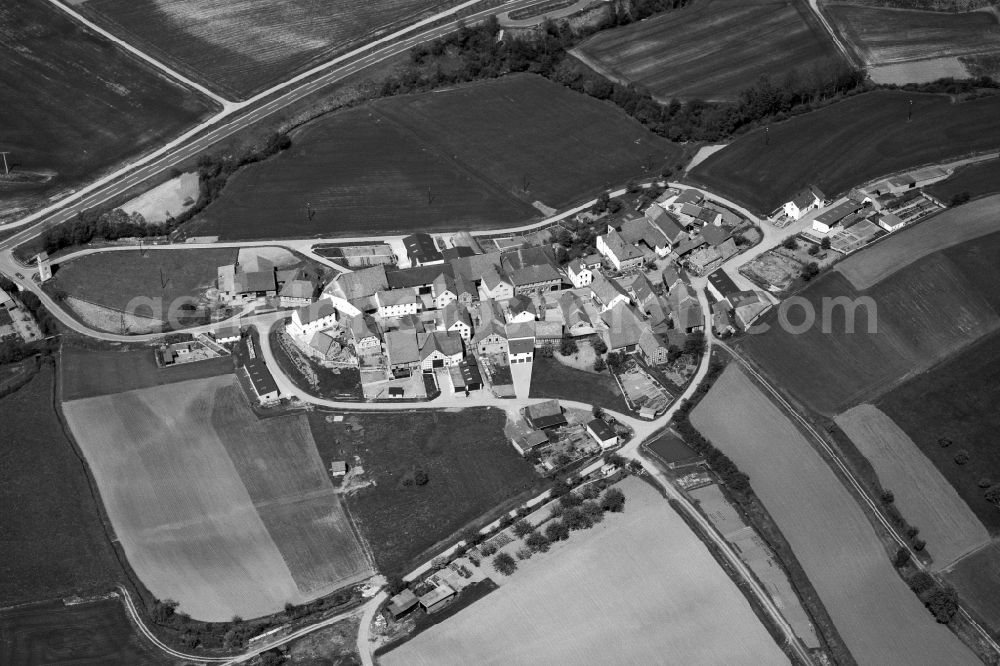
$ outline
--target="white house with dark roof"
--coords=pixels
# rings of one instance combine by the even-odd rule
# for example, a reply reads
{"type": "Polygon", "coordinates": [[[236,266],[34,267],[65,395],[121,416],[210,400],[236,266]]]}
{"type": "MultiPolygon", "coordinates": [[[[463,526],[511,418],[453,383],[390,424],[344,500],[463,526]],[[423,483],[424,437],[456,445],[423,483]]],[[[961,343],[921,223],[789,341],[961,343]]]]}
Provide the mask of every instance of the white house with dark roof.
{"type": "Polygon", "coordinates": [[[558,290],[562,284],[562,276],[557,269],[551,250],[545,247],[536,247],[519,248],[503,255],[501,261],[502,270],[506,275],[513,286],[515,294],[558,290]]]}
{"type": "Polygon", "coordinates": [[[464,345],[461,336],[456,333],[444,331],[430,331],[418,335],[420,359],[420,365],[423,370],[428,370],[439,367],[446,367],[457,366],[464,357],[464,345]]]}
{"type": "Polygon", "coordinates": [[[378,309],[378,315],[382,317],[398,317],[410,314],[416,314],[420,309],[420,299],[412,289],[381,290],[376,293],[375,298],[378,309]]]}
{"type": "Polygon", "coordinates": [[[606,277],[603,273],[597,272],[590,287],[591,296],[595,304],[599,306],[601,312],[607,311],[613,308],[618,304],[623,302],[627,304],[630,303],[630,299],[626,291],[616,279],[606,277]]]}
{"type": "Polygon", "coordinates": [[[389,287],[385,269],[383,264],[346,273],[342,273],[336,276],[324,289],[324,295],[330,299],[338,310],[349,316],[355,316],[366,310],[374,310],[377,306],[374,299],[376,293],[380,290],[385,290],[389,287]]]}
{"type": "Polygon", "coordinates": [[[571,291],[566,291],[561,294],[558,302],[563,316],[564,333],[572,337],[592,334],[595,330],[592,322],[579,296],[571,291]]]}
{"type": "Polygon", "coordinates": [[[638,313],[626,302],[619,302],[615,307],[601,314],[601,318],[608,327],[605,336],[608,348],[612,351],[632,352],[636,349],[642,332],[648,328],[644,323],[638,313]]]}
{"type": "Polygon", "coordinates": [[[796,193],[791,200],[783,204],[782,209],[785,215],[794,220],[799,220],[810,211],[820,207],[824,204],[825,197],[821,191],[812,184],[796,193]]]}
{"type": "Polygon", "coordinates": [[[272,297],[276,296],[277,285],[274,269],[262,271],[246,271],[238,264],[217,267],[217,284],[220,300],[225,303],[246,303],[257,298],[272,297]]]}
{"type": "Polygon", "coordinates": [[[457,302],[451,302],[444,308],[443,315],[443,326],[445,331],[458,333],[463,340],[467,342],[471,340],[472,334],[472,324],[471,317],[467,309],[457,302]]]}
{"type": "Polygon", "coordinates": [[[597,237],[596,246],[599,253],[606,257],[616,269],[621,272],[637,269],[643,265],[644,259],[642,252],[632,245],[626,242],[617,231],[611,230],[607,233],[597,237]]]}
{"type": "Polygon", "coordinates": [[[330,299],[324,298],[314,303],[295,309],[292,314],[291,321],[288,325],[288,330],[291,334],[301,336],[310,336],[315,333],[333,327],[337,322],[337,311],[330,299]]]}
{"type": "Polygon", "coordinates": [[[381,341],[378,330],[377,324],[369,317],[365,315],[359,315],[349,319],[349,326],[353,342],[356,352],[360,355],[368,354],[377,352],[381,350],[381,341]]]}
{"type": "Polygon", "coordinates": [[[500,273],[496,267],[489,266],[482,275],[482,279],[480,288],[482,295],[482,300],[486,300],[490,299],[500,301],[508,300],[514,296],[514,287],[513,283],[500,273]]]}
{"type": "Polygon", "coordinates": [[[472,342],[479,354],[486,355],[503,353],[507,351],[507,342],[506,329],[502,321],[492,318],[483,321],[476,329],[472,342]]]}
{"type": "Polygon", "coordinates": [[[639,338],[638,345],[641,352],[646,361],[652,365],[658,365],[666,363],[668,359],[668,347],[661,338],[652,332],[649,328],[645,328],[641,333],[639,338]]]}
{"type": "Polygon", "coordinates": [[[574,287],[579,288],[589,286],[593,280],[593,271],[585,265],[581,259],[577,259],[570,262],[567,268],[567,274],[574,287]]]}
{"type": "Polygon", "coordinates": [[[519,294],[508,302],[507,321],[510,323],[519,323],[537,320],[537,309],[531,297],[524,294],[519,294]]]}
{"type": "Polygon", "coordinates": [[[446,273],[441,273],[432,283],[432,297],[436,309],[444,309],[448,304],[457,300],[458,296],[454,278],[446,273]]]}

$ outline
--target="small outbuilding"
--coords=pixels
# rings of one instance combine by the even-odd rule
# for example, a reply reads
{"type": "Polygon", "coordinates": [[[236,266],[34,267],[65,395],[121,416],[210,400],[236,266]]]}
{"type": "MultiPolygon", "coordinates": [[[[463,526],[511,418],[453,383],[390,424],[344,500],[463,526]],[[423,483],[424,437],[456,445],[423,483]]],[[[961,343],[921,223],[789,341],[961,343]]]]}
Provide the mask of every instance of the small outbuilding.
{"type": "Polygon", "coordinates": [[[387,609],[393,619],[397,619],[411,611],[420,602],[415,594],[408,587],[398,594],[390,598],[389,604],[387,609]]]}
{"type": "Polygon", "coordinates": [[[558,401],[554,400],[549,400],[526,407],[524,412],[525,418],[534,429],[541,430],[566,425],[568,421],[558,401]]]}
{"type": "Polygon", "coordinates": [[[443,584],[419,598],[419,603],[429,614],[436,612],[444,607],[456,594],[455,590],[446,584],[443,584]]]}

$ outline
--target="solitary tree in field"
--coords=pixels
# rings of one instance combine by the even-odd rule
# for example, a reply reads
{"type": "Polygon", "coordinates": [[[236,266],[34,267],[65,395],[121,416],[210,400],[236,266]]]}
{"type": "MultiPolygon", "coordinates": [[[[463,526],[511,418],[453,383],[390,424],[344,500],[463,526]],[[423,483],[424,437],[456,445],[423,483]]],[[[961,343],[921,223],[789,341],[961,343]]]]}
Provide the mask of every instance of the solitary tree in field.
{"type": "Polygon", "coordinates": [[[499,553],[493,560],[493,565],[495,570],[503,575],[508,576],[515,572],[517,569],[517,564],[514,558],[510,555],[506,553],[499,553]]]}

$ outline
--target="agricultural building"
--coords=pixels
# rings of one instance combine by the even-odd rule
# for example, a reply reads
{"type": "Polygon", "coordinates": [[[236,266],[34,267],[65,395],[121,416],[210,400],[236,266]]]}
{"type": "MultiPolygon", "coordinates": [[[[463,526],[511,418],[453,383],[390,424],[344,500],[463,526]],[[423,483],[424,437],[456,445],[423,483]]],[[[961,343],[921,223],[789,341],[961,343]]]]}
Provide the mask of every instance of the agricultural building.
{"type": "Polygon", "coordinates": [[[427,613],[433,613],[443,608],[455,595],[455,590],[446,584],[441,584],[430,592],[420,597],[419,602],[427,613]]]}
{"type": "Polygon", "coordinates": [[[527,247],[503,255],[501,265],[514,289],[515,294],[559,290],[562,284],[562,277],[557,268],[552,253],[545,247],[527,247]]]}
{"type": "Polygon", "coordinates": [[[902,228],[906,223],[893,213],[884,213],[879,216],[878,221],[879,226],[887,231],[892,232],[902,228]]]}
{"type": "Polygon", "coordinates": [[[396,331],[390,331],[385,334],[386,355],[388,359],[389,368],[396,376],[404,376],[409,375],[411,371],[419,367],[421,359],[416,332],[412,330],[400,330],[396,331]]]}
{"type": "Polygon", "coordinates": [[[608,327],[605,333],[606,342],[610,351],[632,352],[636,349],[642,332],[648,328],[634,309],[627,302],[619,302],[615,307],[601,314],[601,318],[608,327]]]}
{"type": "Polygon", "coordinates": [[[455,259],[472,256],[478,253],[471,247],[462,245],[456,245],[456,246],[440,250],[445,263],[449,263],[455,259]]]}
{"type": "Polygon", "coordinates": [[[445,331],[458,333],[464,341],[469,342],[472,336],[472,322],[471,317],[466,307],[455,302],[451,302],[444,308],[443,317],[443,325],[445,331]]]}
{"type": "Polygon", "coordinates": [[[507,340],[506,329],[502,321],[491,317],[484,320],[477,329],[472,341],[480,355],[490,355],[503,353],[507,351],[507,340]]]}
{"type": "Polygon", "coordinates": [[[229,327],[225,327],[215,330],[212,335],[218,344],[225,344],[237,342],[241,339],[241,329],[237,326],[233,326],[229,327]]]}
{"type": "Polygon", "coordinates": [[[690,286],[686,285],[671,292],[669,299],[673,319],[676,328],[687,333],[702,329],[704,325],[704,315],[700,302],[690,286]]]}
{"type": "Polygon", "coordinates": [[[417,294],[411,289],[396,289],[392,290],[381,290],[376,293],[375,300],[378,308],[377,312],[380,317],[398,317],[410,314],[416,314],[420,308],[420,300],[417,294]]]}
{"type": "Polygon", "coordinates": [[[418,605],[419,601],[415,594],[408,587],[400,593],[390,598],[388,610],[393,619],[397,619],[406,614],[418,605]]]}
{"type": "Polygon", "coordinates": [[[824,194],[817,188],[813,185],[801,190],[789,201],[783,204],[782,209],[785,215],[794,220],[799,220],[807,213],[823,205],[825,198],[824,194]]]}
{"type": "Polygon", "coordinates": [[[548,443],[550,438],[542,431],[533,429],[530,433],[512,440],[514,446],[522,456],[537,447],[548,443]]]}
{"type": "Polygon", "coordinates": [[[432,283],[432,295],[435,308],[440,310],[457,300],[458,297],[454,277],[442,271],[432,283]]]}
{"type": "Polygon", "coordinates": [[[254,348],[255,344],[251,337],[245,340],[245,350],[242,356],[242,369],[261,404],[278,400],[280,393],[277,384],[262,358],[258,355],[254,348]]]}
{"type": "Polygon", "coordinates": [[[183,362],[189,357],[194,348],[194,342],[183,342],[170,344],[159,350],[161,355],[161,360],[164,365],[171,365],[176,363],[183,362]]]}
{"type": "Polygon", "coordinates": [[[276,296],[276,282],[274,270],[258,271],[244,271],[238,264],[219,266],[217,273],[217,283],[220,301],[227,303],[246,303],[257,298],[272,297],[276,296]]]}
{"type": "Polygon", "coordinates": [[[306,336],[330,328],[336,324],[337,318],[337,311],[330,299],[324,298],[312,304],[301,307],[293,311],[291,321],[288,325],[288,331],[295,335],[306,336]]]}
{"type": "Polygon", "coordinates": [[[677,210],[685,204],[689,204],[700,205],[704,200],[704,195],[698,190],[691,188],[682,191],[673,201],[671,205],[677,210]]]}
{"type": "Polygon", "coordinates": [[[374,352],[380,350],[380,340],[377,323],[371,318],[365,315],[358,315],[349,320],[350,329],[355,349],[359,355],[374,352]]]}
{"type": "Polygon", "coordinates": [[[676,285],[683,282],[679,273],[674,266],[671,265],[664,268],[661,274],[661,280],[668,293],[674,289],[676,285]]]}
{"type": "Polygon", "coordinates": [[[619,440],[618,436],[612,428],[602,419],[595,418],[588,422],[586,428],[589,435],[600,445],[602,449],[607,449],[617,445],[619,440]]]}
{"type": "Polygon", "coordinates": [[[294,279],[284,283],[278,293],[279,298],[279,302],[282,307],[298,307],[307,305],[313,302],[313,298],[316,288],[314,283],[310,280],[294,279]]]}
{"type": "Polygon", "coordinates": [[[566,425],[568,421],[562,409],[557,400],[548,400],[536,404],[527,406],[524,410],[525,421],[535,430],[544,430],[550,428],[566,425]]]}
{"type": "Polygon", "coordinates": [[[451,367],[459,364],[464,356],[464,346],[460,334],[441,331],[432,331],[418,335],[419,347],[420,365],[423,370],[428,370],[440,367],[451,367]]]}
{"type": "Polygon", "coordinates": [[[439,264],[444,263],[444,257],[438,249],[433,237],[425,233],[418,233],[403,238],[402,242],[409,258],[411,265],[416,266],[439,264]]]}
{"type": "Polygon", "coordinates": [[[642,253],[634,246],[626,242],[617,231],[612,230],[605,234],[597,237],[596,246],[599,253],[609,260],[616,270],[623,272],[637,269],[641,267],[644,259],[642,253]]]}
{"type": "Polygon", "coordinates": [[[332,477],[341,477],[346,475],[347,471],[347,463],[344,461],[332,461],[330,467],[330,472],[332,477]]]}
{"type": "Polygon", "coordinates": [[[338,275],[327,286],[324,290],[324,294],[331,299],[337,309],[349,316],[353,317],[364,311],[373,310],[377,308],[374,298],[377,291],[389,289],[386,270],[382,264],[376,266],[338,275]]]}
{"type": "Polygon", "coordinates": [[[509,363],[533,362],[534,339],[521,338],[508,341],[508,349],[509,363]]]}
{"type": "Polygon", "coordinates": [[[732,321],[731,312],[731,307],[727,299],[717,302],[712,305],[713,321],[713,330],[718,335],[727,335],[735,331],[732,321]]]}
{"type": "Polygon", "coordinates": [[[592,323],[580,298],[573,291],[566,291],[559,297],[559,303],[562,313],[565,333],[570,336],[578,336],[592,334],[594,330],[592,323]]]}
{"type": "Polygon", "coordinates": [[[858,211],[863,206],[852,200],[849,199],[818,215],[812,222],[812,228],[818,232],[823,233],[828,233],[836,225],[849,215],[858,211]]]}
{"type": "Polygon", "coordinates": [[[511,323],[519,323],[537,320],[537,309],[531,297],[524,294],[519,294],[509,301],[507,319],[511,323]]]}
{"type": "Polygon", "coordinates": [[[593,279],[593,271],[585,265],[580,259],[576,259],[567,265],[567,273],[570,280],[574,287],[579,288],[590,285],[593,279]]]}
{"type": "Polygon", "coordinates": [[[482,275],[481,288],[483,295],[483,300],[491,299],[496,300],[508,300],[514,296],[515,290],[513,283],[501,274],[496,267],[488,266],[482,275]]]}
{"type": "Polygon", "coordinates": [[[309,346],[324,358],[330,358],[336,356],[341,350],[341,345],[331,336],[323,331],[319,331],[314,334],[310,340],[309,346]]]}
{"type": "Polygon", "coordinates": [[[420,294],[430,294],[434,292],[434,282],[443,276],[453,277],[453,271],[450,265],[429,265],[400,269],[386,270],[386,278],[389,290],[402,289],[411,289],[420,294]]]}
{"type": "Polygon", "coordinates": [[[729,299],[733,307],[735,319],[740,328],[744,329],[748,328],[750,324],[772,307],[772,304],[765,294],[759,291],[744,291],[730,296],[729,299]]]}
{"type": "Polygon", "coordinates": [[[452,382],[456,391],[465,391],[469,392],[479,390],[483,387],[483,381],[481,373],[474,361],[463,360],[456,366],[452,366],[449,370],[452,382]]]}
{"type": "Polygon", "coordinates": [[[597,273],[590,287],[591,295],[593,300],[600,308],[601,312],[608,311],[620,303],[631,303],[628,294],[618,281],[613,278],[608,278],[602,273],[597,273]]]}
{"type": "Polygon", "coordinates": [[[638,345],[641,352],[646,361],[652,365],[658,365],[665,364],[668,359],[668,346],[656,335],[649,328],[645,328],[640,335],[638,345]]]}

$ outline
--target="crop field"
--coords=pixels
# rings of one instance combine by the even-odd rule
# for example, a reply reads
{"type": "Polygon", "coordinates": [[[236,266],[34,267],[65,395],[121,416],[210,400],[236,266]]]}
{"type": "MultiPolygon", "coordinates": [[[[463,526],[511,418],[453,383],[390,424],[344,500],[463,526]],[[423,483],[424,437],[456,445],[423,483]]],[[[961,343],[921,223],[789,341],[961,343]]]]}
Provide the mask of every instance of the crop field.
{"type": "Polygon", "coordinates": [[[924,190],[945,203],[951,202],[952,197],[967,192],[973,199],[1000,192],[1000,159],[992,159],[987,161],[961,167],[950,177],[926,188],[924,190]]]}
{"type": "Polygon", "coordinates": [[[98,664],[110,666],[149,666],[174,663],[137,635],[126,615],[121,600],[111,599],[65,607],[61,601],[51,602],[0,611],[0,663],[21,666],[51,666],[85,664],[98,664]]]}
{"type": "Polygon", "coordinates": [[[550,398],[572,400],[595,405],[624,414],[631,413],[613,376],[607,370],[600,373],[585,371],[570,367],[554,359],[537,355],[533,364],[529,398],[550,398]]]}
{"type": "Polygon", "coordinates": [[[547,482],[537,475],[531,465],[518,455],[503,433],[506,415],[500,410],[439,411],[347,414],[342,422],[335,422],[330,414],[318,411],[309,414],[310,425],[324,465],[340,459],[364,468],[361,480],[375,483],[347,495],[346,503],[372,549],[379,571],[386,574],[406,573],[437,554],[436,547],[470,523],[489,513],[499,514],[503,506],[532,498],[547,488],[547,482]],[[428,480],[423,486],[411,482],[416,470],[424,470],[428,480]]]}
{"type": "MultiPolygon", "coordinates": [[[[782,387],[820,413],[832,415],[863,401],[870,401],[902,381],[932,367],[936,363],[1000,328],[1000,296],[988,279],[997,275],[996,257],[1000,255],[1000,233],[927,256],[890,275],[870,289],[858,292],[842,274],[834,271],[822,276],[801,293],[815,313],[815,323],[803,332],[780,326],[781,309],[765,316],[763,323],[772,328],[765,333],[749,336],[740,344],[782,387]],[[847,307],[835,307],[835,299],[846,299],[847,307]],[[852,327],[849,312],[856,314],[852,327]]],[[[802,307],[789,308],[787,321],[795,326],[803,321],[802,307]]]]}
{"type": "Polygon", "coordinates": [[[220,197],[186,228],[191,235],[217,234],[225,238],[290,237],[387,234],[466,229],[485,229],[522,224],[540,216],[534,201],[558,208],[676,160],[681,155],[678,146],[649,132],[616,108],[533,75],[518,75],[439,92],[393,98],[325,116],[308,124],[294,135],[292,147],[273,158],[248,167],[232,178],[220,197]]]}
{"type": "Polygon", "coordinates": [[[85,0],[83,9],[110,30],[193,76],[204,80],[224,93],[242,98],[288,78],[297,72],[328,58],[364,37],[436,6],[451,4],[445,0],[376,0],[364,4],[348,0],[284,0],[262,3],[252,0],[231,0],[206,4],[197,0],[85,0]]]}
{"type": "Polygon", "coordinates": [[[88,398],[191,380],[232,374],[234,368],[232,357],[226,357],[160,368],[156,365],[153,348],[149,347],[117,350],[109,348],[93,350],[69,344],[63,344],[61,355],[61,400],[66,401],[88,398]]]}
{"type": "Polygon", "coordinates": [[[304,415],[256,419],[231,375],[68,402],[62,407],[96,477],[108,514],[133,569],[154,596],[180,601],[179,610],[206,621],[222,621],[237,615],[249,618],[281,610],[287,602],[302,603],[367,578],[372,570],[320,459],[304,415]]]}
{"type": "MultiPolygon", "coordinates": [[[[1000,28],[996,15],[988,11],[966,12],[960,13],[860,6],[835,3],[824,3],[823,10],[840,36],[866,65],[877,72],[887,65],[917,61],[930,61],[931,69],[936,69],[938,59],[949,59],[957,63],[956,57],[1000,51],[1000,28]]],[[[906,80],[888,80],[876,73],[873,78],[877,81],[904,83],[906,80]]],[[[937,77],[931,76],[926,81],[937,77]]]]}
{"type": "MultiPolygon", "coordinates": [[[[54,369],[45,363],[30,382],[13,394],[0,399],[0,413],[4,415],[0,443],[0,506],[4,507],[3,529],[0,541],[0,607],[73,594],[104,592],[123,575],[101,521],[99,501],[91,492],[86,470],[61,426],[54,408],[53,393],[54,369]]],[[[2,658],[6,642],[0,639],[0,663],[16,663],[2,658]]],[[[4,620],[0,618],[0,634],[4,634],[4,620]]]]}
{"type": "Polygon", "coordinates": [[[960,557],[989,542],[989,534],[984,526],[941,473],[896,423],[873,405],[864,404],[853,408],[835,418],[836,422],[873,466],[883,487],[894,492],[895,503],[906,520],[920,529],[920,535],[927,543],[927,550],[933,558],[935,569],[943,569],[960,557]]]}
{"type": "Polygon", "coordinates": [[[657,492],[639,479],[628,479],[620,486],[627,496],[625,513],[608,515],[602,523],[584,532],[574,533],[567,542],[557,543],[549,552],[518,563],[518,570],[485,600],[428,629],[380,659],[387,665],[538,663],[663,663],[665,654],[673,664],[788,664],[788,660],[751,610],[747,601],[692,531],[657,492]]]}
{"type": "Polygon", "coordinates": [[[208,104],[193,93],[175,85],[97,35],[80,26],[44,0],[21,0],[0,5],[0,51],[4,65],[0,80],[0,93],[5,101],[0,108],[0,125],[3,129],[3,150],[10,151],[11,178],[0,179],[0,203],[17,205],[31,198],[42,198],[96,177],[99,173],[170,138],[209,112],[208,104]]]}
{"type": "Polygon", "coordinates": [[[750,86],[763,74],[777,83],[791,73],[803,80],[840,62],[842,58],[804,0],[708,0],[693,3],[680,10],[668,12],[617,29],[601,31],[574,50],[575,55],[605,76],[622,83],[635,83],[649,90],[654,97],[665,102],[673,98],[724,101],[735,99],[740,91],[750,86]]]}
{"type": "Polygon", "coordinates": [[[239,251],[235,248],[223,249],[159,250],[128,250],[101,252],[83,256],[58,265],[50,285],[50,289],[116,310],[124,310],[134,298],[158,300],[164,305],[154,313],[150,306],[144,306],[136,313],[164,319],[171,304],[182,298],[198,301],[207,288],[215,286],[218,266],[235,263],[239,251]]]}
{"type": "Polygon", "coordinates": [[[973,664],[979,662],[951,631],[936,621],[893,569],[884,547],[861,509],[824,461],[792,423],[736,365],[730,365],[690,415],[693,425],[750,476],[753,488],[778,525],[815,588],[844,641],[859,664],[973,664]]]}
{"type": "Polygon", "coordinates": [[[879,90],[851,97],[813,112],[770,125],[767,145],[763,128],[749,132],[693,168],[688,175],[691,181],[724,194],[762,214],[771,213],[804,186],[816,183],[829,198],[876,178],[922,164],[937,163],[971,153],[1000,147],[1000,95],[954,104],[947,96],[879,90]],[[913,102],[911,122],[906,122],[911,98],[913,102]]]}
{"type": "Polygon", "coordinates": [[[993,543],[962,560],[946,573],[945,579],[956,588],[964,602],[970,605],[994,633],[1000,632],[1000,544],[993,543]]]}
{"type": "Polygon", "coordinates": [[[1000,412],[996,409],[1000,401],[1000,335],[994,334],[931,370],[914,378],[885,395],[877,404],[913,441],[944,475],[978,517],[994,534],[1000,531],[1000,511],[984,497],[985,489],[979,483],[983,479],[994,484],[1000,483],[1000,450],[996,445],[996,434],[1000,428],[1000,412]],[[967,462],[960,464],[955,459],[963,452],[969,457],[967,462]]]}

